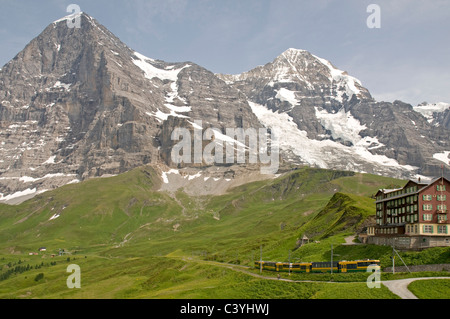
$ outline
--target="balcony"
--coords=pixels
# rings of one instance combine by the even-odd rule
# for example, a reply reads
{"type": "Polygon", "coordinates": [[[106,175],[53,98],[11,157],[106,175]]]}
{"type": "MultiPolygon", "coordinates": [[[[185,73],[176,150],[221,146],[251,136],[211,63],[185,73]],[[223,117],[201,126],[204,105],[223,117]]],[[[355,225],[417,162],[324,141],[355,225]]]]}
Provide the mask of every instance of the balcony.
{"type": "Polygon", "coordinates": [[[439,214],[447,214],[448,212],[447,208],[446,210],[436,210],[436,213],[439,214]]]}

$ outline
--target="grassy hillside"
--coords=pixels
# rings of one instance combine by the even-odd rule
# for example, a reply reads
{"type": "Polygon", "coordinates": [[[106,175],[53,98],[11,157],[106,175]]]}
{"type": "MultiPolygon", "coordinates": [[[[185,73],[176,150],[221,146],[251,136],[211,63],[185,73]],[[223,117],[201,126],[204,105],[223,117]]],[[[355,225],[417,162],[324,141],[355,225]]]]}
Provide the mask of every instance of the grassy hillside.
{"type": "MultiPolygon", "coordinates": [[[[190,197],[181,191],[174,194],[157,191],[161,182],[155,170],[149,165],[115,177],[90,180],[82,183],[69,185],[42,194],[17,206],[0,205],[0,298],[259,298],[329,298],[340,289],[319,283],[311,284],[279,283],[251,276],[252,269],[248,269],[259,256],[261,247],[265,260],[299,260],[329,260],[331,243],[338,259],[380,258],[388,264],[390,251],[388,247],[369,246],[342,246],[345,237],[352,234],[374,210],[372,195],[380,188],[405,182],[389,178],[348,172],[306,168],[292,171],[275,179],[255,182],[236,187],[223,196],[190,197]],[[66,266],[71,263],[79,264],[82,270],[82,290],[71,290],[66,287],[66,266]],[[312,242],[299,248],[296,241],[305,233],[312,242]],[[37,256],[29,256],[27,252],[34,251],[44,245],[48,250],[37,256]],[[50,257],[62,248],[70,255],[50,257]]],[[[363,292],[364,286],[347,285],[346,298],[389,298],[393,295],[385,290],[363,292]]],[[[438,258],[437,254],[428,261],[438,258]]]]}

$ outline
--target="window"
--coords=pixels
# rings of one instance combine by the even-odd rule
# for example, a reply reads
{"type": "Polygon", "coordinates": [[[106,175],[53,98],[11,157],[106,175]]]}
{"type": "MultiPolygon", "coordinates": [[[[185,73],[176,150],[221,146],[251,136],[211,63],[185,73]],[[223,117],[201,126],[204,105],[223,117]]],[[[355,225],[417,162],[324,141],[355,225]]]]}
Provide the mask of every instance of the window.
{"type": "Polygon", "coordinates": [[[437,195],[437,201],[446,201],[446,195],[437,195]]]}
{"type": "Polygon", "coordinates": [[[423,195],[423,200],[426,201],[431,201],[432,199],[432,195],[423,195]]]}
{"type": "Polygon", "coordinates": [[[445,191],[446,190],[445,185],[441,184],[438,184],[437,187],[437,191],[445,191]]]}
{"type": "Polygon", "coordinates": [[[444,204],[442,205],[437,205],[437,210],[440,211],[445,211],[447,210],[447,206],[444,204]]]}
{"type": "Polygon", "coordinates": [[[423,233],[433,233],[433,226],[431,225],[424,225],[423,228],[423,233]]]}
{"type": "Polygon", "coordinates": [[[443,215],[439,214],[438,217],[438,221],[446,221],[447,219],[447,215],[443,215]]]}
{"type": "Polygon", "coordinates": [[[438,234],[447,234],[448,228],[447,230],[447,225],[438,225],[438,226],[437,230],[438,234]]]}
{"type": "Polygon", "coordinates": [[[434,215],[430,214],[423,214],[423,220],[426,221],[430,221],[432,220],[432,216],[434,215]]]}
{"type": "Polygon", "coordinates": [[[427,211],[431,211],[432,209],[432,204],[424,204],[423,206],[423,210],[427,211]]]}

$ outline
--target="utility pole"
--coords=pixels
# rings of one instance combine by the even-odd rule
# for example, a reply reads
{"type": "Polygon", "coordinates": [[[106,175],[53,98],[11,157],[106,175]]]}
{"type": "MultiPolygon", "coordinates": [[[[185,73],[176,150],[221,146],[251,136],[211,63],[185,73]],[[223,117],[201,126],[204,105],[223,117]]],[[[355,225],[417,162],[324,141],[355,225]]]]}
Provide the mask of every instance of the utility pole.
{"type": "Polygon", "coordinates": [[[392,247],[392,262],[393,264],[392,269],[394,275],[395,273],[395,255],[394,244],[392,247]]]}
{"type": "Polygon", "coordinates": [[[289,277],[291,273],[291,250],[289,250],[289,277]]]}
{"type": "Polygon", "coordinates": [[[260,275],[262,272],[262,245],[260,245],[260,275]]]}
{"type": "Polygon", "coordinates": [[[331,274],[333,274],[333,244],[331,244],[331,274]]]}

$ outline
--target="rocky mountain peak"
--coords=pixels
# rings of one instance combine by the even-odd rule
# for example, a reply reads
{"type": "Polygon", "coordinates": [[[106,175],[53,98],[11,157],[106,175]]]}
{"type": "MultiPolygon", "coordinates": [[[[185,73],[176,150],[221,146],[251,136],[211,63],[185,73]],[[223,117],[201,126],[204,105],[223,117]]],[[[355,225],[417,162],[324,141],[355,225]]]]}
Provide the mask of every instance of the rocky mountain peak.
{"type": "Polygon", "coordinates": [[[360,100],[373,100],[368,90],[364,88],[359,80],[351,76],[345,71],[338,69],[327,60],[316,56],[305,50],[289,48],[278,56],[270,63],[255,68],[247,72],[236,75],[217,75],[228,83],[240,88],[240,83],[250,81],[258,84],[258,88],[276,86],[293,91],[297,100],[301,100],[305,98],[309,99],[313,96],[320,97],[326,101],[334,100],[339,103],[350,103],[351,99],[360,100]]]}

